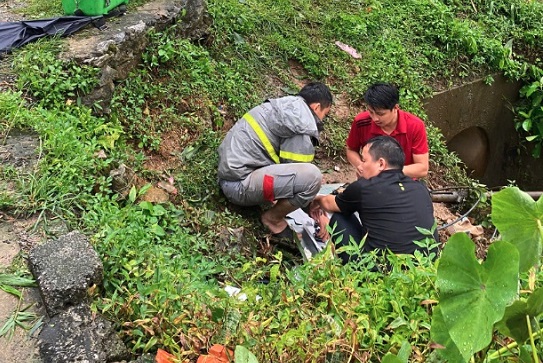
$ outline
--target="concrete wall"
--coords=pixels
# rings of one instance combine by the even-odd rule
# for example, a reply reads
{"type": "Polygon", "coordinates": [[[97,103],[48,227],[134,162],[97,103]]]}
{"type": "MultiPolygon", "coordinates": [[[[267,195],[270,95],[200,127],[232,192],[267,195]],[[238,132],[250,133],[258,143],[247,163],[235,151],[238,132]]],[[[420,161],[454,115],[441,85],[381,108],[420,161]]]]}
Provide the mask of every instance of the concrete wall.
{"type": "Polygon", "coordinates": [[[456,152],[472,172],[473,177],[490,187],[506,185],[513,180],[522,188],[526,190],[543,190],[543,159],[536,160],[532,158],[527,151],[519,150],[519,136],[514,127],[513,114],[510,107],[518,100],[518,92],[521,86],[520,82],[511,82],[500,76],[495,76],[492,85],[486,85],[482,79],[450,90],[435,94],[432,98],[425,101],[424,107],[430,121],[442,130],[449,150],[456,152]]]}

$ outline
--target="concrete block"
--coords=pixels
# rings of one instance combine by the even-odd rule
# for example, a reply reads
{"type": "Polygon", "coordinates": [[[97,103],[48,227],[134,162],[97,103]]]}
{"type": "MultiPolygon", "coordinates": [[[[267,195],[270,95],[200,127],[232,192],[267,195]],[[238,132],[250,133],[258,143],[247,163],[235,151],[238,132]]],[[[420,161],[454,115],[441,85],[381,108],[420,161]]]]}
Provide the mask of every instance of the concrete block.
{"type": "Polygon", "coordinates": [[[68,307],[76,305],[87,300],[87,289],[92,286],[101,284],[103,277],[103,265],[96,252],[91,245],[85,235],[75,231],[64,235],[55,240],[50,240],[32,249],[29,254],[29,260],[30,268],[36,280],[48,314],[51,318],[68,307]]]}
{"type": "Polygon", "coordinates": [[[124,361],[130,358],[130,354],[126,347],[113,329],[112,324],[99,315],[93,314],[87,304],[82,304],[68,308],[63,312],[53,317],[42,329],[39,336],[40,353],[45,363],[86,362],[92,363],[105,362],[117,362],[124,361]]]}

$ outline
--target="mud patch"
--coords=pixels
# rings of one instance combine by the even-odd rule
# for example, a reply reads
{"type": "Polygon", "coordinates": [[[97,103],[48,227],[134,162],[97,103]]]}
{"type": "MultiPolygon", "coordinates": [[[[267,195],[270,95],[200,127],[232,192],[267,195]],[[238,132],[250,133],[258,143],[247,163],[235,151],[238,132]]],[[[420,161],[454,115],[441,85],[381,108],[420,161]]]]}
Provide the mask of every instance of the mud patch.
{"type": "MultiPolygon", "coordinates": [[[[35,363],[42,362],[39,353],[37,341],[37,331],[30,337],[29,332],[17,326],[12,335],[8,334],[0,338],[0,363],[9,363],[13,362],[30,363],[35,363]]],[[[43,316],[44,312],[40,311],[41,301],[37,288],[17,288],[24,293],[22,301],[13,295],[0,290],[0,328],[4,326],[17,309],[21,310],[29,306],[28,312],[33,312],[39,316],[43,316]]],[[[19,244],[19,228],[10,222],[0,220],[0,272],[6,272],[13,262],[21,252],[19,244]]]]}
{"type": "Polygon", "coordinates": [[[0,162],[3,165],[10,165],[19,170],[28,171],[35,167],[38,161],[39,157],[38,153],[39,139],[38,135],[34,133],[17,130],[12,130],[5,138],[0,145],[0,162]]]}
{"type": "MultiPolygon", "coordinates": [[[[3,195],[13,196],[14,190],[15,176],[19,173],[30,173],[35,167],[39,159],[38,149],[39,139],[36,134],[17,130],[13,130],[7,135],[0,135],[0,170],[6,175],[13,173],[13,177],[2,178],[7,182],[1,183],[0,187],[3,195]]],[[[38,233],[34,234],[26,232],[36,221],[32,219],[17,220],[0,211],[0,273],[8,273],[15,268],[14,263],[17,259],[43,238],[38,233]]],[[[0,338],[0,363],[9,363],[13,362],[30,363],[42,362],[40,357],[36,338],[38,331],[32,336],[24,329],[17,327],[16,329],[0,338]]],[[[39,316],[43,316],[44,312],[40,311],[41,301],[37,288],[16,288],[24,294],[21,300],[15,296],[0,290],[0,329],[6,324],[15,312],[28,308],[25,312],[32,312],[39,316]]]]}
{"type": "Polygon", "coordinates": [[[341,158],[335,159],[331,159],[323,157],[319,157],[315,159],[315,163],[321,171],[323,176],[323,183],[327,184],[344,183],[353,183],[356,179],[356,173],[353,167],[346,161],[341,158]]]}
{"type": "MultiPolygon", "coordinates": [[[[0,337],[0,363],[11,363],[15,362],[26,363],[39,363],[43,362],[40,356],[37,341],[37,331],[31,336],[28,331],[17,328],[11,337],[0,337]]],[[[2,325],[8,320],[15,310],[19,303],[17,298],[0,290],[0,324],[2,325]]],[[[28,290],[23,293],[24,298],[21,304],[21,309],[34,303],[36,292],[28,290]]],[[[32,311],[35,306],[32,306],[28,311],[32,311]]]]}
{"type": "Polygon", "coordinates": [[[20,12],[20,10],[27,6],[28,6],[27,1],[15,0],[11,0],[9,1],[4,1],[0,2],[0,21],[5,22],[12,22],[19,21],[23,20],[23,16],[20,12]]]}

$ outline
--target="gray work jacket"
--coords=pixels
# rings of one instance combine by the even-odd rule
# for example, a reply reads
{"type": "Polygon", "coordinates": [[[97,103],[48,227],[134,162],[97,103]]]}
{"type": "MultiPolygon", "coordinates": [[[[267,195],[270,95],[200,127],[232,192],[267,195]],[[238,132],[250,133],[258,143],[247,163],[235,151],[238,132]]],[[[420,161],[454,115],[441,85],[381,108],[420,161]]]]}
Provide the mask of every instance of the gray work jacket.
{"type": "Polygon", "coordinates": [[[224,180],[233,181],[245,179],[251,172],[262,167],[280,163],[301,162],[311,162],[314,157],[314,148],[311,138],[318,139],[319,133],[317,126],[318,118],[300,96],[287,96],[282,98],[272,99],[252,109],[240,119],[236,123],[229,131],[218,149],[219,154],[218,177],[224,180]]]}

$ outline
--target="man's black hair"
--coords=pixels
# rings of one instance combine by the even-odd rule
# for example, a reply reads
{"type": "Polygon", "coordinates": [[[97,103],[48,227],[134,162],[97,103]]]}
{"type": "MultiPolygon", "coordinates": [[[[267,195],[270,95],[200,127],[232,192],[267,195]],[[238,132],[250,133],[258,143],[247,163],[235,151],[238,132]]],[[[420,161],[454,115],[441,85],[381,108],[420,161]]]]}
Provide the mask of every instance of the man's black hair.
{"type": "Polygon", "coordinates": [[[320,103],[321,107],[326,108],[331,106],[333,102],[333,97],[328,87],[324,84],[320,82],[312,82],[307,84],[299,91],[298,96],[301,96],[305,101],[307,105],[314,103],[320,103]]]}
{"type": "Polygon", "coordinates": [[[369,87],[364,96],[364,98],[366,105],[374,109],[383,109],[392,110],[399,101],[399,93],[397,87],[392,84],[388,83],[375,83],[369,87]]]}
{"type": "Polygon", "coordinates": [[[390,169],[403,169],[405,161],[405,155],[401,146],[397,140],[390,136],[377,136],[370,139],[365,145],[369,145],[368,151],[371,156],[375,160],[382,158],[387,161],[388,165],[390,169]]]}

